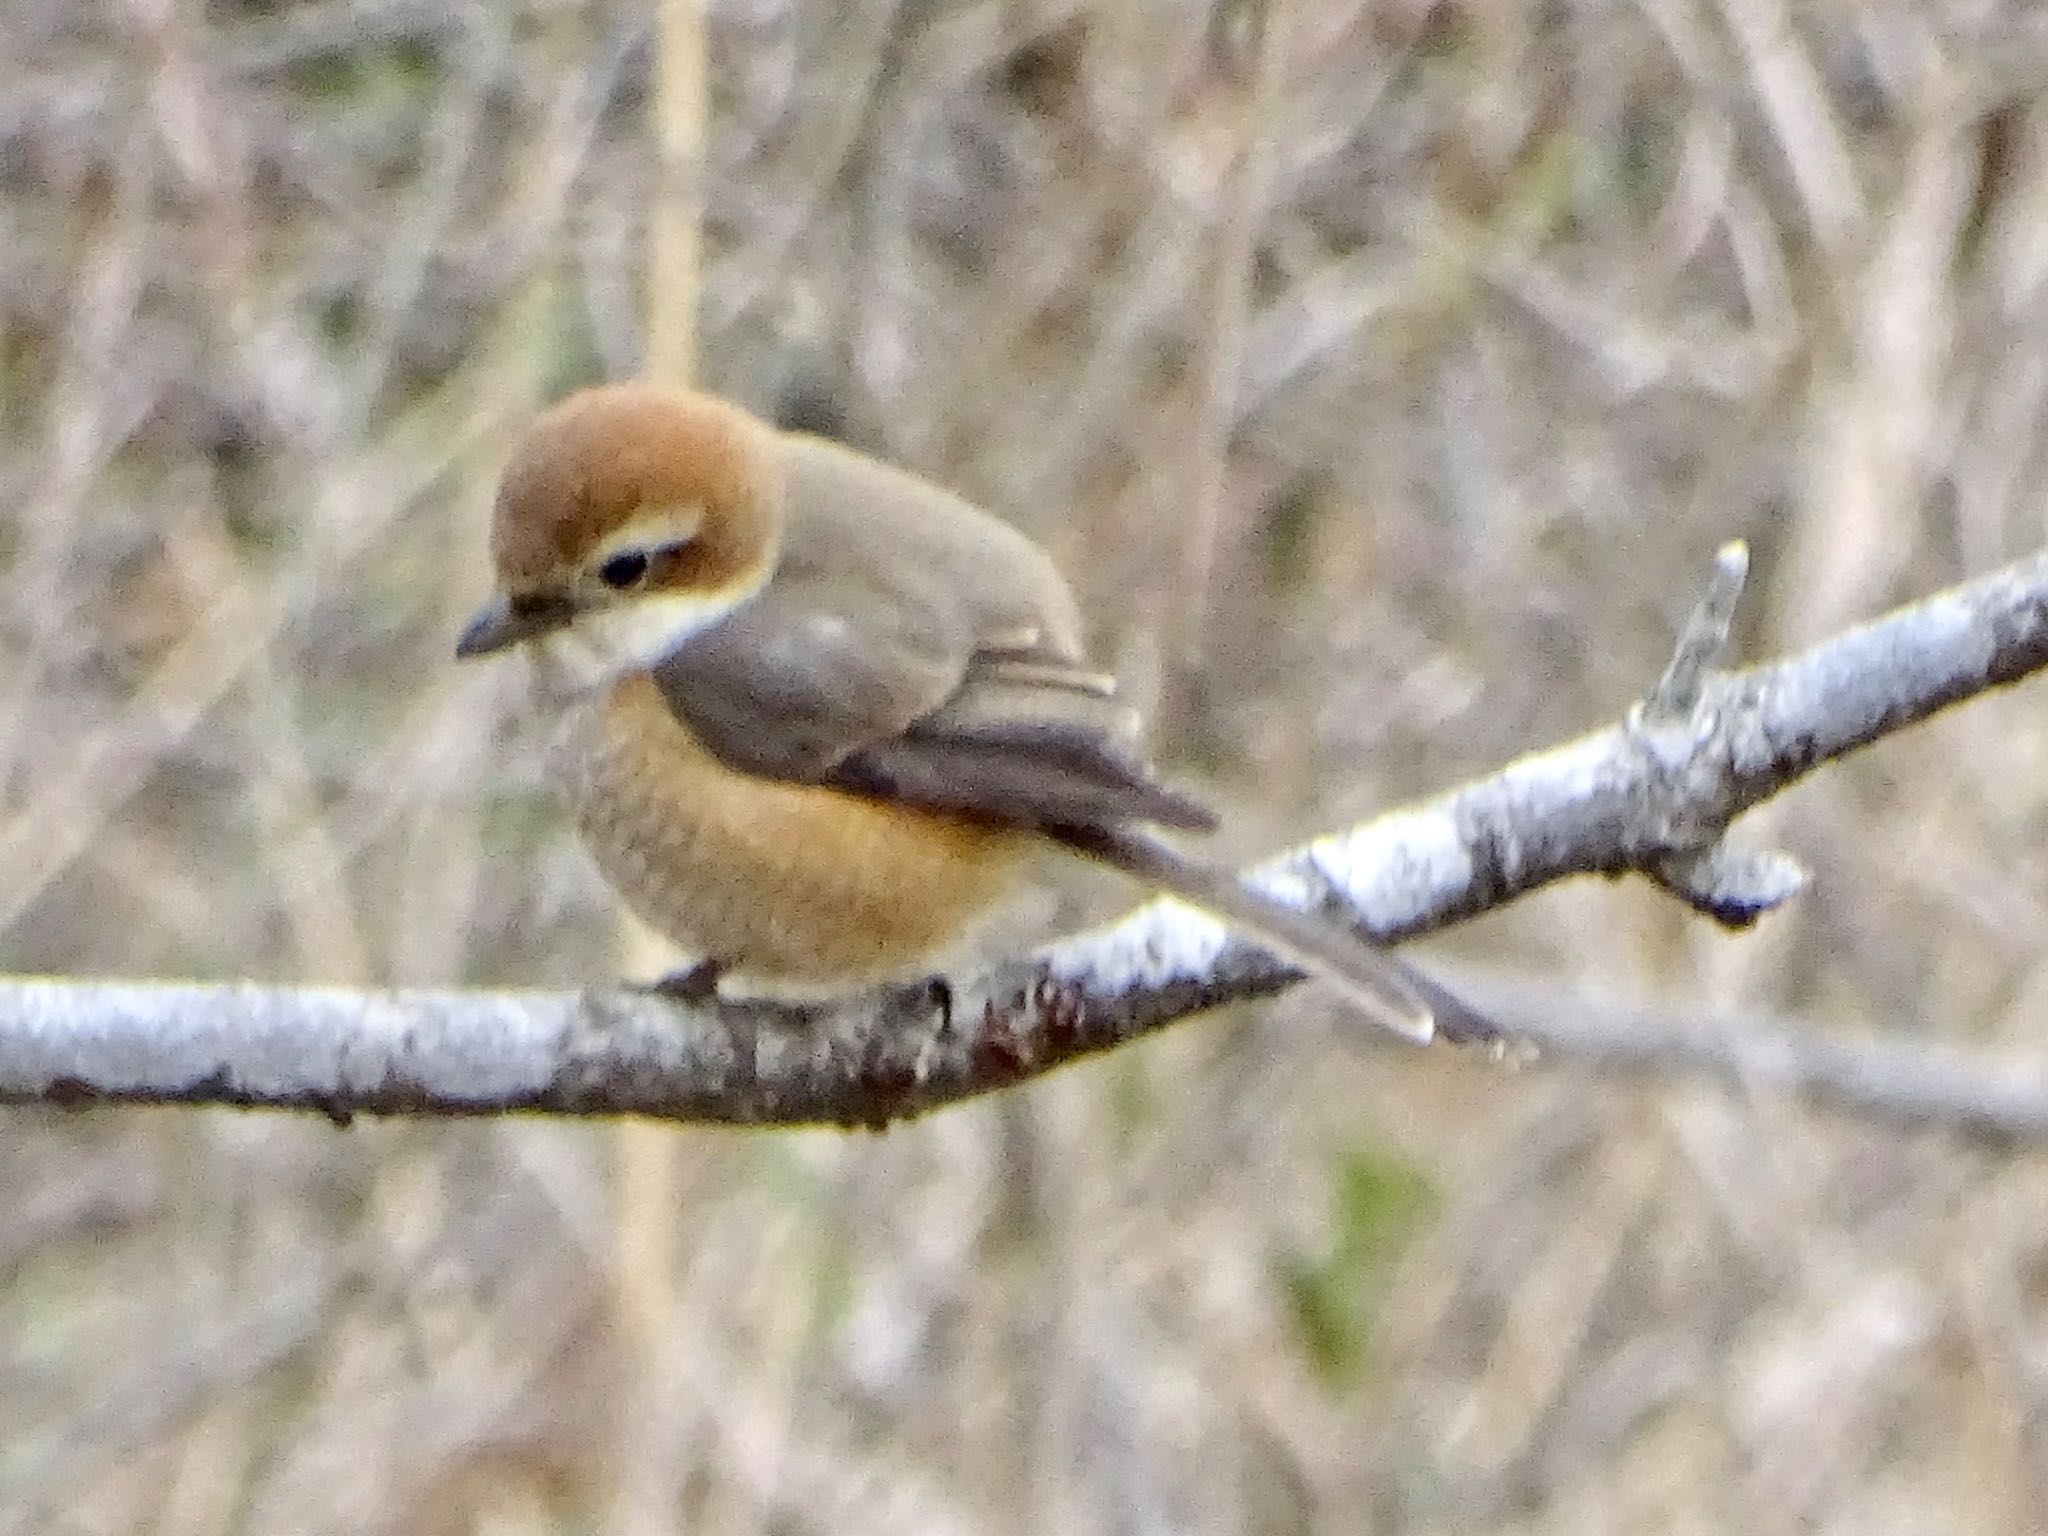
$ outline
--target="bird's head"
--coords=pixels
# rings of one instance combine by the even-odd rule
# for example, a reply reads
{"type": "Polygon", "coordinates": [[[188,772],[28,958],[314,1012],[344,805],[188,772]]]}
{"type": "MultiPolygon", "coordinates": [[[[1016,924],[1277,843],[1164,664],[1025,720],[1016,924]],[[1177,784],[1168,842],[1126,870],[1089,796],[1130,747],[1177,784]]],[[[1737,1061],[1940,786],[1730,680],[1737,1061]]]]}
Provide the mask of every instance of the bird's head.
{"type": "Polygon", "coordinates": [[[483,655],[542,638],[580,673],[610,674],[651,663],[691,631],[718,618],[759,589],[775,566],[783,519],[783,490],[771,427],[736,407],[700,394],[646,384],[622,384],[584,390],[552,406],[534,422],[503,473],[490,532],[496,592],[460,636],[457,657],[483,655]]]}

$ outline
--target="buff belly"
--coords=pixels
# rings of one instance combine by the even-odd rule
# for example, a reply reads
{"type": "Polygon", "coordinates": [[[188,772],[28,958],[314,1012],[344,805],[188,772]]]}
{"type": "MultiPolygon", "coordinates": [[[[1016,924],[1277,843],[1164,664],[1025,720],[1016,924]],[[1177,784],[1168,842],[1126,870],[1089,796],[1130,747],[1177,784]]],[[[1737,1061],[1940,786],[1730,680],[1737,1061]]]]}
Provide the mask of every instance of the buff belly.
{"type": "Polygon", "coordinates": [[[734,772],[704,752],[668,709],[650,678],[635,674],[579,708],[560,747],[559,770],[582,837],[603,874],[638,916],[697,960],[712,960],[747,984],[778,989],[828,989],[918,973],[959,943],[1014,885],[1030,841],[1017,832],[810,785],[790,784],[734,772]]]}

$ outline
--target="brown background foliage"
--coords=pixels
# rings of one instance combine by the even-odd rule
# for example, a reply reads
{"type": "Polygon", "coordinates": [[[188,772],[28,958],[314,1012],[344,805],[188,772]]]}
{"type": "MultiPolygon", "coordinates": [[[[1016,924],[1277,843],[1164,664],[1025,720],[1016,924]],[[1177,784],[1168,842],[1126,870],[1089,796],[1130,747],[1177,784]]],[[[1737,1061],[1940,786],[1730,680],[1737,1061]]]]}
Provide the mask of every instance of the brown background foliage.
{"type": "MultiPolygon", "coordinates": [[[[325,1124],[225,1114],[7,1112],[0,1144],[0,1529],[32,1531],[2024,1531],[2048,1492],[2048,1188],[2036,1155],[1843,1123],[1770,1101],[1360,1050],[1307,991],[882,1137],[682,1133],[671,1231],[618,1231],[609,1132],[593,1125],[325,1124]],[[629,1267],[654,1251],[663,1327],[621,1326],[629,1267]]],[[[1232,807],[1228,851],[1250,855],[1612,718],[1653,679],[1716,544],[1741,534],[1758,555],[1742,644],[1766,654],[2043,543],[2048,357],[2048,12],[2017,0],[1140,3],[723,0],[714,6],[701,371],[722,389],[928,470],[1017,518],[1078,576],[1105,653],[1159,710],[1161,753],[1232,807]]],[[[646,211],[671,175],[646,146],[654,18],[617,4],[0,0],[0,929],[11,968],[377,983],[580,982],[612,974],[611,908],[547,800],[508,677],[451,665],[451,634],[486,583],[480,532],[503,446],[539,399],[640,363],[646,211]]],[[[2032,1051],[2048,994],[2048,739],[2037,685],[1888,743],[1745,823],[1810,864],[1814,891],[1748,937],[1718,934],[1636,881],[1549,892],[1431,948],[1649,996],[2032,1051]]],[[[1114,906],[1093,884],[1035,920],[1114,906]]]]}

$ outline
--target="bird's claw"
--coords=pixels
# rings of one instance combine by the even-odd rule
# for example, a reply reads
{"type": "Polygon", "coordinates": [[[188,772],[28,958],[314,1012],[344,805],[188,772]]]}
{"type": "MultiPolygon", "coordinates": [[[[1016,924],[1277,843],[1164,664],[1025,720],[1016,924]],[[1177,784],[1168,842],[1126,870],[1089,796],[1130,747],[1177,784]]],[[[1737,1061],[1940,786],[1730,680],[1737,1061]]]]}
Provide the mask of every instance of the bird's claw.
{"type": "Polygon", "coordinates": [[[694,1005],[706,1004],[717,1000],[719,984],[725,969],[717,960],[707,959],[674,971],[651,983],[640,984],[639,989],[677,1002],[694,1005]]]}

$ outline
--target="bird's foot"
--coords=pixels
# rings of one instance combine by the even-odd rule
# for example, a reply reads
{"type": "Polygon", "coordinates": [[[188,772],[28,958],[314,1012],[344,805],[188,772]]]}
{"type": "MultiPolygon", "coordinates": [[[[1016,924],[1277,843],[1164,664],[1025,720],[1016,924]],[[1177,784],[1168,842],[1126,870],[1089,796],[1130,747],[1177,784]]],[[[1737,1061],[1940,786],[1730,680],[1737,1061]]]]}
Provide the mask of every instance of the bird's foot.
{"type": "Polygon", "coordinates": [[[703,1005],[717,1000],[719,983],[726,968],[715,959],[707,959],[672,972],[651,983],[638,984],[637,988],[674,1001],[694,1005],[703,1005]]]}

